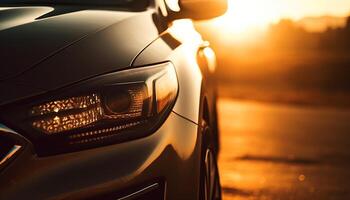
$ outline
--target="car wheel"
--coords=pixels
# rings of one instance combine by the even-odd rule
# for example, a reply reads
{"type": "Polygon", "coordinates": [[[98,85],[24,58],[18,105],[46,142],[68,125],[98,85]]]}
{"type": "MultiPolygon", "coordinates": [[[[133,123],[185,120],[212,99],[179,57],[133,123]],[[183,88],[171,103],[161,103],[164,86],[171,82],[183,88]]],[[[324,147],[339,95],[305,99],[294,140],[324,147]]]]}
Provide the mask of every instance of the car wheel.
{"type": "Polygon", "coordinates": [[[221,200],[221,188],[218,169],[216,155],[214,151],[211,143],[209,138],[210,138],[210,129],[207,125],[204,129],[204,139],[202,152],[201,167],[201,183],[200,196],[200,200],[221,200]]]}

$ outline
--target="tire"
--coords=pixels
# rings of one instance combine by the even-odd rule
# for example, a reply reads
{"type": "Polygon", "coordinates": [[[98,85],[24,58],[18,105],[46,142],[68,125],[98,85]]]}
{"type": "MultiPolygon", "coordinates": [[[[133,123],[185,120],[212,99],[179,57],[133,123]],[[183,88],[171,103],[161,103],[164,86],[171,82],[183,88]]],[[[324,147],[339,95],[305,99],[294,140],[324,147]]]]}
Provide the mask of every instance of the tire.
{"type": "Polygon", "coordinates": [[[214,148],[214,144],[210,137],[211,136],[211,132],[210,128],[206,125],[205,125],[203,133],[203,141],[202,150],[201,163],[200,194],[200,200],[220,200],[222,199],[221,194],[221,188],[218,168],[216,154],[214,148]]]}

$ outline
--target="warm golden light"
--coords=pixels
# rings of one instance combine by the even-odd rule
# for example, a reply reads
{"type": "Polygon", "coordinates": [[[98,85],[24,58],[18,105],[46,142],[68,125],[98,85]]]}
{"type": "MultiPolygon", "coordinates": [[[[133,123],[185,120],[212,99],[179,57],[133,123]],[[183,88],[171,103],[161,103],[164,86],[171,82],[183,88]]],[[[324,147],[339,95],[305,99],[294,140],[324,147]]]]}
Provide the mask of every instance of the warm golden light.
{"type": "Polygon", "coordinates": [[[337,16],[347,16],[350,12],[350,1],[334,0],[330,1],[320,0],[307,0],[309,1],[301,0],[229,0],[229,9],[225,15],[213,21],[212,24],[215,28],[220,28],[226,35],[243,37],[247,37],[251,34],[256,35],[256,31],[263,30],[270,24],[278,22],[281,18],[288,18],[294,20],[299,20],[308,16],[322,16],[326,15],[337,16]]]}
{"type": "Polygon", "coordinates": [[[269,6],[262,6],[267,2],[263,1],[254,0],[256,1],[248,0],[237,0],[233,1],[229,1],[229,9],[225,15],[214,22],[215,25],[224,27],[229,31],[235,33],[241,33],[249,29],[253,28],[262,27],[271,22],[278,20],[279,17],[277,12],[274,11],[277,10],[276,5],[272,4],[269,6]]]}

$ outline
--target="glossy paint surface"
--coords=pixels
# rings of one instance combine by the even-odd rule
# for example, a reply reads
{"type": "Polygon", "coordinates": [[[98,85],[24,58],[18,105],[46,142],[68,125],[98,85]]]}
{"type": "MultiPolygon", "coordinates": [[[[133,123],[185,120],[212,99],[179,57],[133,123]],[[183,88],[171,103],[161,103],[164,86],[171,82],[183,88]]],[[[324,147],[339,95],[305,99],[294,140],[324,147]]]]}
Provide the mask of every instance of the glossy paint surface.
{"type": "MultiPolygon", "coordinates": [[[[33,67],[39,62],[76,42],[82,38],[99,30],[110,24],[115,23],[131,16],[131,13],[121,12],[95,11],[82,11],[78,10],[74,12],[69,12],[51,17],[41,18],[57,9],[62,9],[62,7],[46,7],[7,7],[0,10],[1,19],[0,20],[0,47],[2,67],[0,69],[0,80],[11,78],[33,67]]],[[[68,11],[73,8],[64,8],[68,11]]]]}
{"type": "Polygon", "coordinates": [[[199,114],[201,95],[201,91],[203,75],[201,69],[197,61],[198,51],[203,42],[201,36],[194,30],[192,22],[187,20],[180,20],[175,22],[174,22],[167,32],[155,41],[138,56],[133,64],[135,66],[143,65],[145,63],[155,63],[160,62],[163,60],[168,60],[172,62],[176,68],[178,75],[180,89],[178,99],[173,110],[179,114],[199,124],[199,114]]]}

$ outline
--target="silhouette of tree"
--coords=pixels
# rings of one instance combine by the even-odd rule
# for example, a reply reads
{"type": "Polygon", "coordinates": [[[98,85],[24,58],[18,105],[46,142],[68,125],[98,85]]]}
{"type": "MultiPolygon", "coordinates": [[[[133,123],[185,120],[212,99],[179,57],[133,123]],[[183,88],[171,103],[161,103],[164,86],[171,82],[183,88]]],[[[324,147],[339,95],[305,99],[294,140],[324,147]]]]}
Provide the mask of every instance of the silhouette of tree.
{"type": "Polygon", "coordinates": [[[317,33],[308,32],[303,28],[299,27],[294,21],[287,19],[283,19],[277,24],[270,26],[267,36],[267,45],[281,50],[287,49],[292,50],[305,50],[309,49],[318,50],[341,51],[350,51],[350,17],[348,17],[346,23],[346,27],[336,28],[328,28],[325,32],[317,33]]]}
{"type": "Polygon", "coordinates": [[[350,15],[347,19],[346,25],[345,29],[348,30],[350,29],[350,15]]]}

